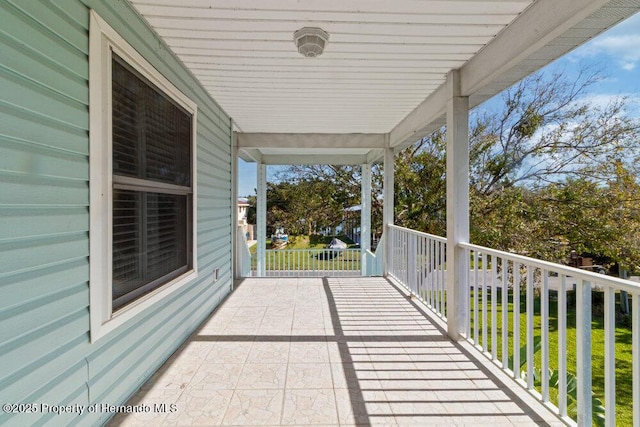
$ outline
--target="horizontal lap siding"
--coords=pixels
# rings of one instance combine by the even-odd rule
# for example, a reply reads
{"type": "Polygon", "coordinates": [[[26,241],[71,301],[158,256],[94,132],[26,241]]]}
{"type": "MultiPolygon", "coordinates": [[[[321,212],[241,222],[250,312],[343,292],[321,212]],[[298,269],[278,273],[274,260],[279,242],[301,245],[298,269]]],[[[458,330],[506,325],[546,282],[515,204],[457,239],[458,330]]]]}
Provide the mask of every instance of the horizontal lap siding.
{"type": "MultiPolygon", "coordinates": [[[[229,118],[155,36],[138,15],[125,1],[71,0],[30,1],[11,0],[0,3],[0,137],[0,339],[0,401],[58,404],[124,403],[229,292],[231,281],[231,166],[229,118]],[[198,179],[198,279],[96,343],[89,343],[89,160],[88,25],[91,7],[166,77],[198,105],[198,179]],[[220,279],[214,284],[212,271],[218,267],[220,279]]],[[[21,425],[51,422],[59,425],[78,422],[92,426],[107,421],[108,414],[85,414],[82,419],[41,414],[15,416],[0,413],[0,424],[21,425]]]]}

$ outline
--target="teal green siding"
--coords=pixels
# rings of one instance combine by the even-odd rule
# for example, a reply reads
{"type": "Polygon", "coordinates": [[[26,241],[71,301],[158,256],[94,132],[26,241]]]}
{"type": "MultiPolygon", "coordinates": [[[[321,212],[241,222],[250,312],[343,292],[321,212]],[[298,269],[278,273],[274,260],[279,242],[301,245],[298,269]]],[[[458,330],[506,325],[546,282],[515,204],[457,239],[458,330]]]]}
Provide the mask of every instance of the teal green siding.
{"type": "MultiPolygon", "coordinates": [[[[0,210],[0,402],[63,404],[124,403],[220,302],[229,291],[231,283],[231,180],[230,119],[172,54],[126,1],[110,0],[4,0],[0,2],[0,210]],[[93,345],[89,339],[89,104],[88,78],[89,12],[91,7],[167,78],[197,104],[198,278],[93,345]],[[220,268],[220,279],[213,283],[212,269],[220,268]]],[[[21,426],[35,424],[102,424],[109,418],[109,414],[85,414],[80,418],[39,413],[18,415],[0,413],[0,424],[21,426]]]]}

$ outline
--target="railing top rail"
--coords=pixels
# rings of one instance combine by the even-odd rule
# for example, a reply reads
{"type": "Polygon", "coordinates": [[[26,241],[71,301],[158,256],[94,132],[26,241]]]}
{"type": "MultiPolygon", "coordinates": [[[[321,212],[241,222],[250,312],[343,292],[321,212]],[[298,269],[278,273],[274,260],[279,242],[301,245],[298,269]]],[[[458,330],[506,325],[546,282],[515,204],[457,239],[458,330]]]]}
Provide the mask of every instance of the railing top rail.
{"type": "Polygon", "coordinates": [[[303,248],[294,248],[290,249],[284,248],[282,249],[268,249],[265,251],[280,252],[302,252],[325,251],[355,251],[359,252],[362,250],[359,248],[303,248]]]}
{"type": "Polygon", "coordinates": [[[637,293],[640,291],[640,284],[629,280],[608,276],[593,272],[586,271],[576,268],[567,266],[560,264],[502,251],[468,243],[461,243],[458,245],[462,248],[471,250],[517,262],[533,266],[533,267],[555,272],[588,281],[594,284],[613,287],[617,289],[637,293]]]}
{"type": "Polygon", "coordinates": [[[407,233],[412,234],[418,235],[423,237],[427,237],[434,240],[446,243],[447,239],[444,237],[422,232],[415,230],[395,225],[389,224],[389,228],[399,230],[407,233]]]}

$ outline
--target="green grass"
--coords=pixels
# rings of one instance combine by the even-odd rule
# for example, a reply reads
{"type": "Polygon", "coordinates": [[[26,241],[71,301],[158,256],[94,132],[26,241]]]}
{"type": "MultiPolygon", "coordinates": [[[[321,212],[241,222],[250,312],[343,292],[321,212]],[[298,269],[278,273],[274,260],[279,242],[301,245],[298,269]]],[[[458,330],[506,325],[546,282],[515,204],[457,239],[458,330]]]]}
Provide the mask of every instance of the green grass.
{"type": "MultiPolygon", "coordinates": [[[[617,425],[632,425],[632,354],[631,329],[619,325],[616,329],[616,419],[617,425]]],[[[592,388],[597,398],[604,402],[604,316],[600,305],[594,304],[592,319],[592,388]]],[[[558,358],[557,301],[552,290],[549,305],[549,367],[555,370],[558,366],[558,358]]],[[[576,374],[576,318],[575,305],[570,303],[567,310],[567,331],[566,335],[567,349],[567,367],[570,372],[576,374]]],[[[501,291],[497,290],[497,349],[498,361],[502,356],[502,314],[501,291]]],[[[524,346],[526,342],[526,292],[522,292],[520,299],[520,347],[524,346]]],[[[471,312],[471,333],[473,338],[474,320],[479,324],[478,344],[482,344],[482,292],[479,293],[478,312],[478,319],[474,319],[474,304],[472,291],[470,304],[471,312]]],[[[508,337],[509,355],[513,354],[513,292],[509,290],[508,299],[509,333],[508,337]]],[[[537,295],[534,300],[534,336],[541,336],[540,299],[537,295]]],[[[487,348],[491,354],[491,294],[487,291],[487,348]]],[[[534,364],[536,368],[541,369],[541,351],[534,354],[534,364]]],[[[550,389],[551,401],[557,405],[557,396],[554,389],[550,389]]],[[[568,292],[568,299],[575,301],[572,292],[568,292]]],[[[601,299],[597,292],[594,292],[594,299],[601,299]]]]}
{"type": "MultiPolygon", "coordinates": [[[[297,270],[342,270],[359,271],[361,267],[361,258],[359,253],[349,252],[341,252],[337,251],[337,257],[333,259],[333,253],[328,250],[324,253],[317,252],[313,253],[301,251],[299,253],[291,254],[285,251],[290,250],[315,249],[326,249],[334,236],[319,236],[315,235],[309,236],[303,235],[301,236],[289,236],[289,242],[286,247],[280,250],[267,251],[265,263],[268,271],[297,270]],[[332,259],[325,259],[328,255],[332,259]]],[[[347,244],[350,249],[357,247],[352,241],[344,236],[336,236],[347,244]]],[[[253,256],[257,250],[257,245],[256,244],[249,249],[253,256]]],[[[256,259],[254,255],[252,258],[252,268],[256,268],[256,259]]],[[[265,247],[268,249],[272,249],[270,240],[265,247]]]]}

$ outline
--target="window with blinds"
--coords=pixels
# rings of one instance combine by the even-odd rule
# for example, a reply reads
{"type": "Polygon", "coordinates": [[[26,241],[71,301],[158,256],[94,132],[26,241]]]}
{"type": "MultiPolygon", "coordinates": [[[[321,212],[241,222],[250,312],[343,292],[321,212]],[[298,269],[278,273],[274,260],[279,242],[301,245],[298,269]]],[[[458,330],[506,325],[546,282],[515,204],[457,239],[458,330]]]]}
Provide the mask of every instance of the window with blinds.
{"type": "Polygon", "coordinates": [[[192,116],[113,53],[112,68],[112,140],[113,176],[112,223],[112,311],[116,310],[172,280],[190,269],[192,265],[192,168],[192,116]]]}

